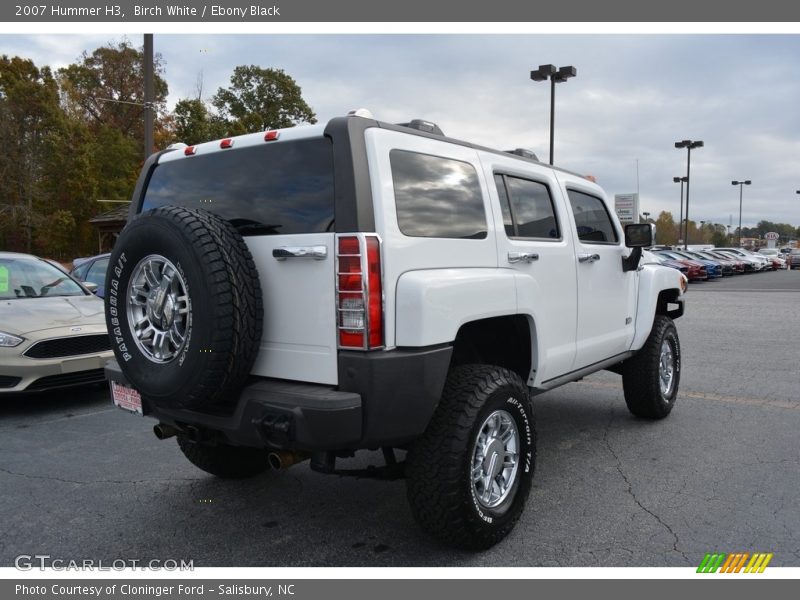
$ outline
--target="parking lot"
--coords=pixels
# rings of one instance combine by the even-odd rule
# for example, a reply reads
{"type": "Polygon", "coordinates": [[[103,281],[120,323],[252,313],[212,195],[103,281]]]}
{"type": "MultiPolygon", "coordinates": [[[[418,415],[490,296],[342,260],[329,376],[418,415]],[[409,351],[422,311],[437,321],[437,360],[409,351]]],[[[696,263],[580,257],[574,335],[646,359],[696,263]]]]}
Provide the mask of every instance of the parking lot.
{"type": "MultiPolygon", "coordinates": [[[[199,566],[697,566],[706,552],[773,552],[772,566],[800,566],[800,442],[800,271],[776,271],[690,285],[686,314],[677,323],[684,354],[679,402],[669,419],[659,422],[640,421],[628,415],[618,375],[601,373],[534,398],[539,437],[537,472],[526,512],[509,538],[487,553],[459,553],[431,541],[415,526],[405,499],[405,483],[319,475],[304,464],[244,481],[219,481],[188,464],[172,440],[158,442],[152,432],[153,421],[125,414],[111,406],[107,389],[94,387],[27,397],[0,398],[0,566],[12,566],[18,554],[45,554],[64,559],[190,559],[199,566]]],[[[379,453],[348,461],[353,468],[381,462],[379,453]]]]}

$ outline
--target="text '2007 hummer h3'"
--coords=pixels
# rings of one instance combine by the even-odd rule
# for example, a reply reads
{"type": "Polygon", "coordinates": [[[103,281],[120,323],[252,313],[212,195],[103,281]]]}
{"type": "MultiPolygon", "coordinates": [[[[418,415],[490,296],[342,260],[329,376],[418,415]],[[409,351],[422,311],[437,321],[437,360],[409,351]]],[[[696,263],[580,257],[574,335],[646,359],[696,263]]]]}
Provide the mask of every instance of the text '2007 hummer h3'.
{"type": "Polygon", "coordinates": [[[113,251],[107,276],[106,313],[116,359],[106,367],[116,405],[158,419],[155,431],[160,438],[175,436],[184,455],[199,468],[220,477],[245,477],[308,459],[313,470],[337,473],[336,460],[362,449],[384,449],[388,472],[405,475],[412,512],[423,528],[448,544],[475,549],[489,548],[509,533],[523,510],[534,473],[536,438],[531,396],[605,368],[621,374],[626,404],[634,415],[652,420],[667,417],[676,400],[681,368],[679,339],[672,320],[682,315],[686,280],[678,271],[642,259],[642,248],[654,243],[652,225],[634,224],[622,229],[601,188],[584,177],[540,163],[526,151],[498,151],[448,138],[431,122],[387,124],[360,110],[322,125],[275,130],[191,146],[180,144],[152,156],[145,164],[132,199],[131,216],[113,251]],[[397,462],[395,451],[405,451],[405,462],[397,462]]]}

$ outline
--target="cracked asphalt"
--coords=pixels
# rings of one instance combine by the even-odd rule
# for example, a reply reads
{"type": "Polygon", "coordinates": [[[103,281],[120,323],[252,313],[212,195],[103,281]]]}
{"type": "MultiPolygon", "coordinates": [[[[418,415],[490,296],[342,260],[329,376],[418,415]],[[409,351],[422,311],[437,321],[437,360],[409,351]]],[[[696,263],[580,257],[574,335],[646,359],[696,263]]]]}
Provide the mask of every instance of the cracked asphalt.
{"type": "MultiPolygon", "coordinates": [[[[604,372],[534,398],[539,438],[537,470],[526,512],[508,539],[480,555],[456,552],[430,540],[415,526],[405,500],[405,483],[325,476],[311,472],[306,464],[239,482],[219,481],[195,469],[182,457],[173,439],[159,443],[152,434],[153,422],[111,408],[107,390],[94,387],[36,396],[0,399],[0,566],[12,566],[17,554],[45,554],[64,559],[192,559],[197,566],[696,566],[707,551],[774,552],[774,566],[800,566],[800,369],[800,271],[757,274],[690,286],[686,315],[677,322],[684,358],[679,400],[670,418],[659,422],[637,421],[625,408],[619,376],[604,372]]],[[[355,469],[381,462],[375,452],[343,463],[355,469]]]]}

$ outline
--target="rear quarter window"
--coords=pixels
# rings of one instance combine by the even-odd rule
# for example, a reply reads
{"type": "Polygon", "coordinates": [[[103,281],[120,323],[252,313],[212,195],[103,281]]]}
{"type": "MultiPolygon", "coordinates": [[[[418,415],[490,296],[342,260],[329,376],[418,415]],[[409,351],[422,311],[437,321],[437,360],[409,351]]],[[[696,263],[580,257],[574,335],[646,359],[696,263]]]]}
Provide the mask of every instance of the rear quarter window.
{"type": "Polygon", "coordinates": [[[487,225],[482,192],[476,170],[471,164],[458,160],[401,150],[391,150],[390,155],[398,223],[401,232],[406,236],[417,237],[472,239],[483,239],[487,237],[487,225]]]}
{"type": "Polygon", "coordinates": [[[216,152],[183,158],[158,164],[151,175],[141,207],[142,211],[166,205],[203,209],[214,213],[231,222],[244,235],[292,234],[334,231],[334,189],[332,145],[327,138],[312,138],[216,152]]]}

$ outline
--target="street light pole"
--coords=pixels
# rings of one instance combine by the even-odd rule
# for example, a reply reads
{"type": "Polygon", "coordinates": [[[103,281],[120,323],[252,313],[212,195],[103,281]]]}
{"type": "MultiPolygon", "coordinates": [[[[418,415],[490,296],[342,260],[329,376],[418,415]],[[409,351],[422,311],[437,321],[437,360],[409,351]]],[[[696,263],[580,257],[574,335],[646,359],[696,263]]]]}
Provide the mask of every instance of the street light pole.
{"type": "Polygon", "coordinates": [[[695,148],[704,147],[704,142],[699,140],[695,141],[687,140],[683,140],[679,142],[675,142],[675,148],[687,148],[687,163],[686,186],[686,224],[685,228],[686,234],[684,237],[684,249],[688,250],[688,232],[689,210],[690,175],[690,170],[691,150],[695,148]]]}
{"type": "Polygon", "coordinates": [[[751,185],[751,180],[746,180],[742,181],[731,181],[732,185],[738,185],[740,188],[739,216],[738,242],[738,246],[741,247],[742,227],[742,198],[743,194],[742,191],[744,185],[751,185]]]}
{"type": "Polygon", "coordinates": [[[554,125],[555,83],[566,82],[568,79],[576,76],[576,68],[572,66],[566,66],[558,68],[551,64],[547,65],[540,65],[538,69],[530,72],[530,78],[535,81],[545,81],[550,78],[551,84],[550,115],[550,165],[554,164],[554,125]]]}
{"type": "Polygon", "coordinates": [[[679,243],[682,236],[683,218],[683,184],[687,181],[687,177],[673,177],[673,182],[681,184],[680,189],[680,214],[678,226],[679,231],[678,234],[678,241],[679,243]]]}

